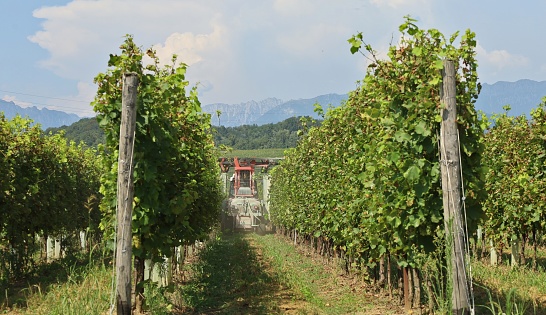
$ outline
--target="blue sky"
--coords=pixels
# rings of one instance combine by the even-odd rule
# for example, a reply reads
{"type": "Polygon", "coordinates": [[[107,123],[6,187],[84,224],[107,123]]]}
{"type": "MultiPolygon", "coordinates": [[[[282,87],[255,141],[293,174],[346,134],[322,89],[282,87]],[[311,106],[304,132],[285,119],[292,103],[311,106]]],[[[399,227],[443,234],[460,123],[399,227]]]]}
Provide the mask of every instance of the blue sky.
{"type": "Polygon", "coordinates": [[[92,117],[91,101],[96,90],[92,80],[98,73],[106,70],[109,53],[117,54],[125,34],[133,34],[136,43],[144,48],[154,47],[166,62],[174,52],[189,66],[187,78],[193,85],[198,83],[200,99],[203,104],[220,102],[231,104],[274,97],[284,100],[307,98],[329,93],[346,93],[356,88],[356,82],[365,76],[366,60],[361,54],[350,55],[347,39],[357,32],[363,32],[365,40],[381,55],[385,53],[390,42],[399,38],[398,28],[407,14],[417,19],[421,28],[436,28],[447,36],[458,30],[470,29],[476,33],[478,42],[477,51],[480,81],[490,83],[523,79],[546,81],[546,62],[543,56],[546,49],[546,18],[546,1],[470,0],[451,1],[441,0],[169,0],[0,0],[0,98],[24,106],[46,107],[92,117]]]}

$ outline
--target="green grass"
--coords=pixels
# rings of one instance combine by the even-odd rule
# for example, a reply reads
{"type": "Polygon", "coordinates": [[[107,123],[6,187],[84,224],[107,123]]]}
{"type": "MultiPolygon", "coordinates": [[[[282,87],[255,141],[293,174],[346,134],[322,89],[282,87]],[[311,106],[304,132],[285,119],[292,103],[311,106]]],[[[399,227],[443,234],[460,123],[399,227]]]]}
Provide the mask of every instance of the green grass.
{"type": "Polygon", "coordinates": [[[73,265],[64,270],[61,269],[57,270],[60,274],[66,273],[66,279],[63,275],[59,281],[51,281],[47,278],[54,275],[42,275],[40,279],[50,283],[46,285],[39,282],[35,284],[25,287],[17,289],[16,295],[12,295],[14,301],[5,300],[1,309],[3,314],[63,315],[72,314],[76,315],[81,314],[97,315],[104,314],[108,311],[110,305],[110,301],[112,270],[103,266],[79,266],[73,265]]]}
{"type": "Polygon", "coordinates": [[[490,310],[492,314],[499,314],[499,309],[502,309],[504,313],[509,314],[546,314],[546,273],[542,267],[537,271],[522,267],[512,268],[507,265],[490,266],[489,264],[482,261],[474,260],[472,266],[474,280],[477,284],[475,288],[477,310],[483,310],[494,308],[496,310],[490,310]],[[518,308],[517,313],[513,309],[518,308]],[[522,309],[527,309],[523,313],[522,309]]]}
{"type": "MultiPolygon", "coordinates": [[[[357,277],[346,275],[335,262],[326,262],[324,258],[317,257],[302,246],[294,247],[291,241],[279,235],[260,235],[249,233],[222,234],[207,244],[194,260],[185,266],[189,278],[180,278],[170,287],[162,288],[146,285],[148,314],[356,314],[405,314],[398,301],[390,300],[370,287],[357,277]]],[[[90,259],[65,259],[41,266],[24,280],[8,285],[0,300],[0,314],[26,315],[35,314],[108,314],[110,305],[112,273],[111,266],[101,262],[88,264],[90,259]]],[[[476,314],[546,314],[546,275],[542,263],[537,272],[523,267],[513,269],[507,265],[491,266],[484,262],[474,260],[472,264],[476,299],[476,314]]]]}
{"type": "Polygon", "coordinates": [[[180,309],[182,313],[205,314],[283,314],[282,300],[286,298],[294,301],[298,299],[292,296],[283,288],[275,274],[259,259],[256,252],[252,247],[246,235],[241,233],[234,234],[225,234],[220,238],[208,243],[205,249],[200,252],[198,261],[191,266],[192,274],[191,280],[180,288],[184,303],[180,309]]]}
{"type": "Polygon", "coordinates": [[[219,153],[221,157],[226,157],[230,158],[237,157],[244,157],[267,158],[283,158],[285,149],[268,149],[246,150],[233,150],[229,152],[223,151],[219,153]]]}
{"type": "Polygon", "coordinates": [[[403,310],[396,304],[379,295],[370,293],[370,288],[365,286],[364,282],[357,277],[345,275],[341,268],[332,262],[326,263],[323,258],[315,257],[303,249],[299,250],[293,246],[290,241],[280,236],[271,234],[266,236],[250,235],[263,250],[264,257],[272,262],[273,269],[280,271],[281,281],[291,287],[299,296],[307,301],[321,314],[404,314],[403,310]]]}

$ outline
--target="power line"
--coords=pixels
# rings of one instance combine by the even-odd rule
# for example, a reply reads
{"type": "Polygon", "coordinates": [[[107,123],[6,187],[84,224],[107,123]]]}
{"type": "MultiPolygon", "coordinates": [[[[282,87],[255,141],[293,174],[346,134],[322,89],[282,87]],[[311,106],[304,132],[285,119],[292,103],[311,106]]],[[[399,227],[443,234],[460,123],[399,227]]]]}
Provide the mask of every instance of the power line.
{"type": "MultiPolygon", "coordinates": [[[[36,105],[47,106],[49,110],[56,110],[61,111],[64,109],[89,113],[94,113],[94,109],[90,107],[89,109],[80,108],[71,106],[66,106],[54,104],[47,104],[41,103],[29,102],[22,100],[18,100],[16,101],[27,103],[31,103],[31,105],[36,105]]],[[[29,106],[24,107],[19,105],[17,105],[23,108],[25,108],[29,106]]],[[[11,101],[14,103],[16,102],[11,101]]]]}
{"type": "Polygon", "coordinates": [[[4,90],[0,90],[0,92],[7,93],[22,95],[35,97],[44,98],[50,99],[67,101],[76,102],[87,103],[91,103],[91,101],[78,100],[72,99],[60,98],[56,97],[52,97],[40,95],[25,93],[9,91],[4,90]]]}
{"type": "MultiPolygon", "coordinates": [[[[23,99],[18,99],[14,100],[6,100],[4,101],[12,102],[17,105],[17,101],[18,103],[27,103],[30,105],[23,105],[25,106],[18,105],[24,108],[26,107],[39,105],[46,107],[51,110],[60,110],[58,111],[68,110],[80,112],[83,112],[87,114],[94,113],[93,107],[86,108],[82,108],[73,106],[69,106],[60,104],[49,104],[30,101],[23,99]]],[[[36,97],[48,99],[67,101],[81,103],[91,104],[91,102],[80,100],[69,99],[53,97],[44,96],[32,94],[15,92],[11,91],[0,90],[0,92],[36,97]]]]}

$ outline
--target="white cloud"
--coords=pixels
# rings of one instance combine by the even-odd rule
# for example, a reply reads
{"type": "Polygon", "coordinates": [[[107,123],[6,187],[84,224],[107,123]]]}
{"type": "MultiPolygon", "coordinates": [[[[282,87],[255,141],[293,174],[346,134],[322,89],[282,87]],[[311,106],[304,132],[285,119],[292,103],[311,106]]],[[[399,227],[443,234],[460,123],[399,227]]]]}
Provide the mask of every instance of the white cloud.
{"type": "Polygon", "coordinates": [[[499,50],[487,51],[484,47],[477,43],[476,50],[477,54],[477,58],[480,59],[498,70],[501,70],[507,68],[512,68],[526,66],[530,60],[524,56],[511,54],[506,50],[499,50]]]}
{"type": "Polygon", "coordinates": [[[106,63],[109,53],[119,53],[118,48],[126,34],[134,35],[136,44],[146,48],[165,39],[175,31],[184,34],[184,30],[190,30],[196,33],[204,33],[211,28],[211,20],[217,15],[208,2],[161,0],[154,1],[138,0],[131,1],[113,0],[99,0],[93,1],[75,0],[64,6],[44,7],[33,12],[35,17],[46,20],[42,23],[42,30],[29,37],[30,41],[47,50],[50,54],[49,58],[39,63],[44,67],[53,71],[61,77],[79,80],[83,78],[90,80],[100,71],[106,69],[106,63]]]}
{"type": "Polygon", "coordinates": [[[169,63],[173,54],[178,55],[178,61],[186,64],[190,66],[195,64],[203,60],[202,52],[220,50],[225,45],[227,33],[224,27],[216,25],[213,28],[213,32],[209,34],[194,34],[189,32],[183,33],[173,33],[167,38],[163,44],[156,44],[152,47],[156,52],[159,59],[162,63],[169,63]]]}
{"type": "MultiPolygon", "coordinates": [[[[220,1],[214,0],[73,0],[64,5],[52,7],[43,7],[34,11],[34,16],[42,21],[41,29],[28,38],[50,54],[39,64],[63,78],[63,86],[74,82],[73,96],[63,96],[68,99],[92,99],[96,88],[90,83],[97,74],[106,70],[109,54],[119,54],[124,35],[132,33],[136,44],[145,49],[153,47],[163,64],[170,63],[172,54],[178,54],[178,61],[189,65],[187,79],[198,86],[201,101],[206,104],[216,102],[235,103],[272,97],[287,99],[314,96],[335,91],[345,91],[353,87],[353,82],[361,78],[368,62],[364,57],[350,54],[347,39],[358,32],[363,32],[365,41],[377,50],[379,58],[385,58],[389,44],[398,34],[398,25],[403,22],[403,16],[408,14],[419,20],[418,25],[423,28],[465,29],[472,20],[462,9],[455,13],[445,9],[454,6],[432,0],[346,0],[342,1],[320,0],[273,0],[267,1],[245,0],[220,1]]],[[[483,47],[479,47],[480,72],[497,74],[502,69],[505,75],[531,63],[526,57],[516,55],[505,50],[486,51],[483,47]]],[[[89,111],[88,104],[74,103],[69,107],[89,111]]]]}

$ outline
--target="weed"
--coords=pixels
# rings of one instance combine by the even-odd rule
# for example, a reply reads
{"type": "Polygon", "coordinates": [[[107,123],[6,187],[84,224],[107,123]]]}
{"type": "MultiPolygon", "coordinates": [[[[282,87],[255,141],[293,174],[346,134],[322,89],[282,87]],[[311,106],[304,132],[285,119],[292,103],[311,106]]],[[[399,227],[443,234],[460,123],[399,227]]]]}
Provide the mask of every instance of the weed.
{"type": "MultiPolygon", "coordinates": [[[[526,302],[517,297],[517,289],[512,288],[505,293],[504,306],[503,308],[500,300],[494,301],[492,296],[490,292],[487,288],[481,287],[486,291],[488,295],[489,301],[489,306],[485,305],[482,307],[488,310],[493,315],[518,315],[527,314],[529,307],[529,302],[526,302]]],[[[536,314],[536,308],[533,313],[536,314]]]]}

